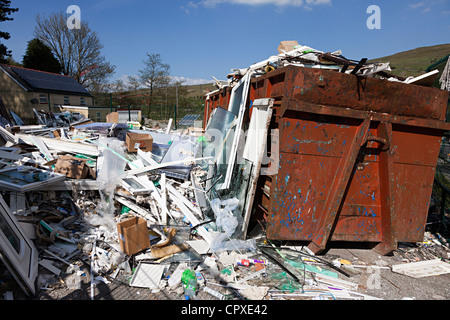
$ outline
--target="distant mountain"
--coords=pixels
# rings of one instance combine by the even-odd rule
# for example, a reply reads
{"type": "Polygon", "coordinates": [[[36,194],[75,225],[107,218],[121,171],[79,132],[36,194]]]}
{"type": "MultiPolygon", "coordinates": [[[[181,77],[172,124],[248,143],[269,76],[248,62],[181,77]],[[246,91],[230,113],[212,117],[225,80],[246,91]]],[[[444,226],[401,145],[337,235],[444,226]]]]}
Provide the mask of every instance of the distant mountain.
{"type": "MultiPolygon", "coordinates": [[[[416,76],[426,73],[426,69],[433,64],[439,61],[450,54],[450,43],[426,47],[422,47],[388,56],[371,60],[371,61],[384,62],[389,62],[392,70],[392,74],[403,77],[416,76]]],[[[441,65],[439,65],[440,70],[441,65]]]]}

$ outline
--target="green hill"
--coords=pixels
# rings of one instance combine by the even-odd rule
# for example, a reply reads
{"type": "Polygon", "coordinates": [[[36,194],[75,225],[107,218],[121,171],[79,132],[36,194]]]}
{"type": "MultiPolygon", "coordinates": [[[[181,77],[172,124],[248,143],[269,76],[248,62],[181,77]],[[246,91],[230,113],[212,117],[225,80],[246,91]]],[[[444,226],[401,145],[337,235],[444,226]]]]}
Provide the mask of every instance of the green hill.
{"type": "Polygon", "coordinates": [[[426,73],[426,69],[433,64],[450,54],[450,44],[441,44],[443,45],[438,45],[426,47],[422,47],[388,56],[370,60],[372,61],[383,62],[389,62],[392,70],[392,74],[403,77],[416,76],[426,73]]]}
{"type": "Polygon", "coordinates": [[[208,91],[215,91],[217,88],[212,84],[214,83],[209,83],[211,84],[207,84],[189,85],[185,86],[187,90],[187,95],[190,97],[201,97],[203,98],[208,91]]]}

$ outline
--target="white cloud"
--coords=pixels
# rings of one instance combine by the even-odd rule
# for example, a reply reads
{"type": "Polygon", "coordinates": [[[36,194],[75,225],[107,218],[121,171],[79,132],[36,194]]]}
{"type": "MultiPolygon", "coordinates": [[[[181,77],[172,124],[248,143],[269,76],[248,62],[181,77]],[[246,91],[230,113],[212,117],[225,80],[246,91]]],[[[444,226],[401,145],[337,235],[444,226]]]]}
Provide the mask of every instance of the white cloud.
{"type": "Polygon", "coordinates": [[[190,1],[186,6],[182,6],[181,9],[185,11],[188,15],[189,14],[191,10],[196,9],[198,8],[198,4],[197,4],[192,1],[190,1]]]}
{"type": "MultiPolygon", "coordinates": [[[[409,4],[408,6],[410,10],[420,10],[420,12],[424,14],[429,12],[432,11],[432,8],[442,3],[442,1],[436,0],[438,1],[426,0],[424,1],[423,1],[416,3],[409,4]]],[[[442,0],[445,1],[447,0],[442,0]]]]}
{"type": "Polygon", "coordinates": [[[190,85],[207,84],[215,82],[212,79],[210,80],[200,78],[196,78],[178,77],[174,76],[170,78],[172,78],[173,82],[182,82],[183,85],[190,85]]]}
{"type": "Polygon", "coordinates": [[[208,7],[213,7],[219,4],[226,3],[242,5],[254,6],[265,5],[274,5],[280,7],[293,6],[298,7],[305,6],[305,8],[310,8],[317,5],[331,5],[333,0],[202,0],[200,3],[208,7]]]}
{"type": "MultiPolygon", "coordinates": [[[[189,85],[208,84],[212,83],[215,81],[213,79],[209,79],[195,78],[191,78],[180,76],[171,76],[172,82],[173,83],[177,82],[181,82],[183,86],[184,85],[189,85]]],[[[118,78],[114,81],[113,82],[117,81],[121,81],[126,88],[130,85],[128,77],[130,77],[128,75],[124,74],[118,78]]]]}
{"type": "Polygon", "coordinates": [[[425,6],[425,2],[418,2],[420,3],[410,4],[409,6],[411,9],[415,9],[425,6]]]}

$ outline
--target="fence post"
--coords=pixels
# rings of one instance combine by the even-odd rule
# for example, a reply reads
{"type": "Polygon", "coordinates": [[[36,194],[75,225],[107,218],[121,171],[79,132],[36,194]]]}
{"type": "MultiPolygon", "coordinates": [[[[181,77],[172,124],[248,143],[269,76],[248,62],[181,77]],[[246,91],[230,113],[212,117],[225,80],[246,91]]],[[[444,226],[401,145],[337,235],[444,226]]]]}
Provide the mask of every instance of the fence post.
{"type": "Polygon", "coordinates": [[[174,105],[174,129],[177,130],[177,105],[174,105]]]}

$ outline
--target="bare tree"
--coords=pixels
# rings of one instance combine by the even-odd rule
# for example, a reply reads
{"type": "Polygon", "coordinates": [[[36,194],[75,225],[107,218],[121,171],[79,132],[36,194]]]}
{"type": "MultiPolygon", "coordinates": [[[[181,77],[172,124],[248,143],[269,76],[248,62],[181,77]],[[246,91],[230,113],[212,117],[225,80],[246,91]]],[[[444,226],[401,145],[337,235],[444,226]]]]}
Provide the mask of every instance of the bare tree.
{"type": "Polygon", "coordinates": [[[133,91],[137,91],[141,85],[141,83],[139,77],[135,76],[128,76],[128,90],[133,91]]]}
{"type": "Polygon", "coordinates": [[[96,32],[92,31],[86,21],[81,21],[81,29],[68,29],[65,13],[61,12],[52,14],[47,17],[38,14],[36,17],[36,26],[34,31],[35,37],[51,48],[55,56],[61,64],[63,74],[73,77],[80,83],[89,88],[107,80],[115,72],[115,66],[111,65],[101,54],[103,47],[96,32]]]}
{"type": "Polygon", "coordinates": [[[160,55],[155,53],[149,54],[147,52],[147,59],[143,61],[145,67],[141,70],[139,70],[139,76],[143,85],[149,89],[148,112],[148,117],[150,114],[150,106],[152,105],[153,101],[154,90],[169,85],[171,79],[169,71],[170,67],[168,64],[163,63],[162,59],[160,55]]]}

